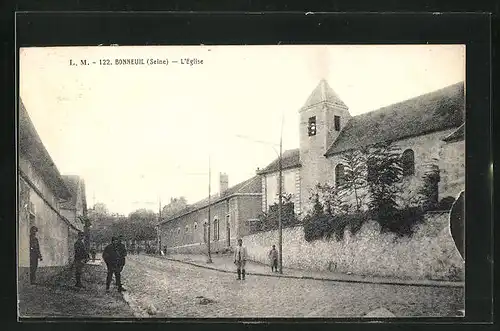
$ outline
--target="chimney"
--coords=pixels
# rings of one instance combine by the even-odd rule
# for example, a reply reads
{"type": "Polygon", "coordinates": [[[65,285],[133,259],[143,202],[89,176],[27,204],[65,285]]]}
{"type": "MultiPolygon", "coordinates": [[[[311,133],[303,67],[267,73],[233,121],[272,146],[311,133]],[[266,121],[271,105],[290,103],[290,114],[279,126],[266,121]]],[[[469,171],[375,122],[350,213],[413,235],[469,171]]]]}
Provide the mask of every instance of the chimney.
{"type": "Polygon", "coordinates": [[[228,175],[225,173],[220,173],[220,194],[223,194],[228,188],[228,175]]]}

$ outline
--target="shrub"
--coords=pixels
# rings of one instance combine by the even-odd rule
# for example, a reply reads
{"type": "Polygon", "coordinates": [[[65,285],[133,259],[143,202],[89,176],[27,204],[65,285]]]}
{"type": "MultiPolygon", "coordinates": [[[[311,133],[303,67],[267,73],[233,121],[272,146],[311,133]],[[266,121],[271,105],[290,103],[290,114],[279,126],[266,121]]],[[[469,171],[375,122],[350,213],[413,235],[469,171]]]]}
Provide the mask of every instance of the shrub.
{"type": "MultiPolygon", "coordinates": [[[[279,228],[279,206],[277,202],[269,207],[268,213],[263,213],[258,216],[258,221],[256,221],[249,223],[249,227],[250,233],[254,233],[264,231],[268,231],[275,230],[279,228]]],[[[294,212],[294,205],[290,196],[284,196],[282,206],[282,228],[295,226],[300,223],[294,212]]]]}
{"type": "Polygon", "coordinates": [[[311,241],[324,238],[331,238],[333,235],[337,241],[342,240],[346,229],[348,229],[352,234],[356,234],[360,230],[364,223],[370,219],[368,212],[359,212],[359,213],[335,215],[331,215],[325,213],[317,215],[309,215],[304,218],[304,232],[306,241],[311,241]]]}
{"type": "Polygon", "coordinates": [[[387,219],[384,223],[385,226],[380,230],[383,232],[391,232],[396,234],[399,236],[406,236],[410,237],[414,232],[416,225],[421,224],[424,220],[424,212],[422,208],[418,207],[411,207],[395,211],[390,218],[387,219]]]}
{"type": "Polygon", "coordinates": [[[397,185],[400,181],[402,174],[402,169],[400,165],[400,157],[398,149],[389,143],[381,143],[373,146],[367,157],[367,178],[370,195],[369,200],[369,206],[373,219],[378,222],[383,230],[391,228],[391,221],[397,212],[397,197],[401,188],[397,185]]]}
{"type": "Polygon", "coordinates": [[[304,219],[304,232],[305,240],[309,242],[315,240],[324,238],[331,228],[333,217],[330,215],[324,213],[319,215],[307,215],[304,219]]]}

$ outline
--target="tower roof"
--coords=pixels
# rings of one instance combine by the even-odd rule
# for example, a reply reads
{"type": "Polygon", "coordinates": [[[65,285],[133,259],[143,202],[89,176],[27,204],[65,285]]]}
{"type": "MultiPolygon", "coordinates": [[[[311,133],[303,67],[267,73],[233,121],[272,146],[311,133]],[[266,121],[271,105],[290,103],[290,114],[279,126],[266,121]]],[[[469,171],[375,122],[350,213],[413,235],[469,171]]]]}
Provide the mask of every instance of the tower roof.
{"type": "Polygon", "coordinates": [[[310,95],[301,110],[305,110],[323,102],[333,104],[347,109],[348,108],[345,104],[329,85],[325,79],[322,79],[310,95]]]}

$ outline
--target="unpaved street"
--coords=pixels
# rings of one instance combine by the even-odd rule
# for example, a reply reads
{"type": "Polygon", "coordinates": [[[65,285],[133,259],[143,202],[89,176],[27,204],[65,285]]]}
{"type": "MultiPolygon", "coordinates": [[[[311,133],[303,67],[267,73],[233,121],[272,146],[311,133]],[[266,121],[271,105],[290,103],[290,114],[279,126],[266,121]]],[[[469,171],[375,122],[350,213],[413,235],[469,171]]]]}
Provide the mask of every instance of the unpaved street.
{"type": "Polygon", "coordinates": [[[380,308],[386,308],[398,317],[427,316],[457,316],[457,311],[463,307],[464,290],[460,288],[365,284],[255,276],[249,275],[245,281],[236,281],[236,275],[197,267],[156,257],[141,255],[132,255],[127,258],[127,263],[123,272],[124,283],[128,290],[127,294],[145,311],[149,310],[153,317],[219,317],[342,317],[360,317],[373,310],[380,308]]]}

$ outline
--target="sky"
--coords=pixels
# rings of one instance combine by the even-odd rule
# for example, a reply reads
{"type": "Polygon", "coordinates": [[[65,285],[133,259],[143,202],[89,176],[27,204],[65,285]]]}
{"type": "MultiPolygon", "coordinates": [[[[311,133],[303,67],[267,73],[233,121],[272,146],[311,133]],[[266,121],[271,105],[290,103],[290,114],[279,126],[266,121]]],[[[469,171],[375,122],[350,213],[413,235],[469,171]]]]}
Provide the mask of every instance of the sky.
{"type": "Polygon", "coordinates": [[[158,210],[159,200],[165,205],[172,197],[185,196],[190,204],[208,196],[208,172],[210,159],[212,194],[219,190],[219,172],[228,173],[229,187],[254,176],[258,167],[262,168],[277,157],[274,145],[279,143],[281,122],[283,117],[283,150],[299,147],[299,119],[298,112],[321,79],[325,79],[349,108],[351,115],[355,116],[465,80],[465,45],[373,45],[281,46],[115,46],[22,48],[20,54],[20,96],[39,135],[61,174],[79,175],[85,180],[88,207],[100,201],[112,212],[126,214],[141,208],[158,210]],[[115,65],[115,59],[168,59],[169,65],[115,65]],[[171,62],[186,58],[203,60],[202,64],[190,65],[171,62]],[[99,65],[99,60],[109,59],[113,65],[99,65]],[[79,65],[84,58],[90,65],[79,65]]]}

